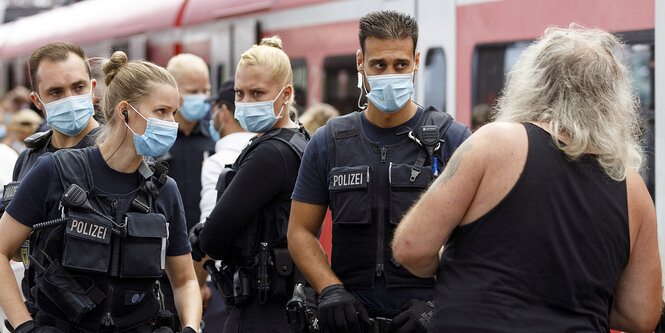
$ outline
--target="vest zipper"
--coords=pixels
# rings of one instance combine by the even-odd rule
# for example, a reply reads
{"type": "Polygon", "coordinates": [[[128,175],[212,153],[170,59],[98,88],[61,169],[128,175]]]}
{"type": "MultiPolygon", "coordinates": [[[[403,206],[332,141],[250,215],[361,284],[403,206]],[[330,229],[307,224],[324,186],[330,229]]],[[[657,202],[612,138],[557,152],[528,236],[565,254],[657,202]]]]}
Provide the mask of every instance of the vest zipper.
{"type": "MultiPolygon", "coordinates": [[[[386,169],[383,165],[379,165],[379,181],[380,187],[378,193],[380,197],[379,199],[381,204],[378,205],[377,232],[377,243],[376,266],[376,277],[382,277],[384,269],[383,260],[384,253],[385,213],[385,198],[384,198],[386,190],[382,188],[385,184],[384,179],[386,179],[385,173],[386,169]]],[[[387,152],[387,147],[380,147],[380,162],[385,165],[387,152]]]]}
{"type": "Polygon", "coordinates": [[[107,300],[105,308],[105,314],[103,318],[102,319],[102,325],[107,327],[114,326],[114,323],[110,312],[111,310],[111,306],[113,302],[114,290],[113,286],[110,283],[108,288],[107,295],[107,300]]]}

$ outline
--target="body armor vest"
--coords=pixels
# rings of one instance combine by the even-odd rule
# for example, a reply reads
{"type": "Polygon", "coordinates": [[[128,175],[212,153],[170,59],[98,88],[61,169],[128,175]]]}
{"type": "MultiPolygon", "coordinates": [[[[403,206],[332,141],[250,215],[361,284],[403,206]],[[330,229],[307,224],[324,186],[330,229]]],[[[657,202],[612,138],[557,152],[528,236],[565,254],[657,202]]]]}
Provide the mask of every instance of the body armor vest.
{"type": "Polygon", "coordinates": [[[451,116],[430,107],[423,111],[415,130],[403,134],[403,139],[395,144],[382,146],[369,140],[364,132],[360,111],[333,119],[326,124],[326,140],[329,152],[330,167],[328,185],[333,222],[331,263],[333,270],[346,287],[358,289],[371,289],[375,278],[385,275],[387,287],[409,287],[434,286],[434,280],[416,277],[403,268],[393,258],[390,245],[395,228],[407,210],[434,179],[433,160],[437,160],[439,150],[443,150],[444,161],[439,160],[437,167],[441,171],[455,148],[445,142],[445,132],[453,121],[451,116]],[[435,133],[435,140],[429,140],[432,145],[424,145],[422,136],[424,132],[435,133]],[[438,153],[433,156],[429,151],[438,153]]]}
{"type": "MultiPolygon", "coordinates": [[[[97,332],[102,326],[114,326],[121,331],[153,320],[160,307],[154,293],[154,282],[163,275],[168,227],[165,216],[155,211],[156,195],[166,181],[166,174],[154,176],[152,169],[144,163],[138,168],[144,182],[138,189],[127,195],[115,195],[102,193],[95,189],[87,153],[90,148],[59,150],[52,155],[65,192],[61,201],[62,218],[60,223],[44,226],[55,228],[45,240],[37,234],[37,243],[33,247],[30,269],[35,269],[35,286],[29,291],[35,300],[36,318],[66,320],[74,327],[97,332]],[[78,205],[69,203],[67,196],[77,197],[81,198],[78,205]]],[[[39,226],[35,225],[35,232],[39,233],[39,226]]]]}

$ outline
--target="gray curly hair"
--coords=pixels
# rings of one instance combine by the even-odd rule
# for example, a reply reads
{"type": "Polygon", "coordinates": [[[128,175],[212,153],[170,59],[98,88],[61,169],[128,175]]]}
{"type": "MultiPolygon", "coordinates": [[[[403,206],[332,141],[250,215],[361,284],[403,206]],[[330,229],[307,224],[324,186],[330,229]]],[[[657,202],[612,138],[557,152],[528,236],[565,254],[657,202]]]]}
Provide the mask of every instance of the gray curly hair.
{"type": "Polygon", "coordinates": [[[643,127],[638,112],[639,102],[631,91],[631,78],[623,54],[623,45],[617,37],[602,30],[589,29],[573,24],[568,28],[548,28],[543,35],[525,50],[507,76],[506,86],[497,104],[497,120],[513,122],[539,122],[548,124],[555,143],[571,160],[575,160],[587,151],[596,154],[598,162],[608,176],[617,181],[625,180],[627,169],[639,170],[643,159],[640,140],[643,127]],[[566,138],[566,145],[559,143],[560,137],[566,138]]]}

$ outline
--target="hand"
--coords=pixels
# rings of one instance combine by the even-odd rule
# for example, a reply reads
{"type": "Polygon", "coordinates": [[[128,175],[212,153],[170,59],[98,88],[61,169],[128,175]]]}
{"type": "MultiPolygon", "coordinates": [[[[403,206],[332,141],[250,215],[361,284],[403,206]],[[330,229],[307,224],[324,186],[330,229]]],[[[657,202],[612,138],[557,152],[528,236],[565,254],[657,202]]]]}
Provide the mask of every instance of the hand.
{"type": "Polygon", "coordinates": [[[323,332],[340,333],[360,333],[366,331],[369,327],[369,317],[367,312],[363,305],[340,284],[334,284],[323,289],[320,294],[318,300],[318,308],[319,324],[323,332]]]}
{"type": "Polygon", "coordinates": [[[426,333],[433,313],[433,304],[431,301],[427,301],[412,299],[403,305],[402,308],[403,312],[394,317],[391,324],[394,332],[397,333],[426,333]]]}
{"type": "Polygon", "coordinates": [[[203,223],[198,223],[190,229],[189,238],[192,249],[191,255],[193,260],[199,262],[207,255],[201,248],[199,236],[202,229],[203,229],[204,225],[203,223]]]}
{"type": "Polygon", "coordinates": [[[38,326],[34,320],[30,320],[23,323],[17,327],[14,331],[16,333],[61,333],[63,332],[53,327],[43,326],[38,326]]]}
{"type": "Polygon", "coordinates": [[[203,314],[207,310],[212,293],[210,289],[207,284],[204,283],[204,284],[200,286],[200,290],[202,302],[202,304],[203,314]]]}

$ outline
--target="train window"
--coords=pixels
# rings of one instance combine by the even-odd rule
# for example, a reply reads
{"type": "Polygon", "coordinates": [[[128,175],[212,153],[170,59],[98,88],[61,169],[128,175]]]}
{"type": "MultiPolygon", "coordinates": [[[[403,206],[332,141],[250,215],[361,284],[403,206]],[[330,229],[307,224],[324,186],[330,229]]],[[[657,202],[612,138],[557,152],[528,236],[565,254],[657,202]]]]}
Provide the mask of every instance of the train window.
{"type": "Polygon", "coordinates": [[[295,93],[295,100],[297,109],[299,114],[301,114],[306,106],[307,98],[307,64],[305,59],[295,59],[291,61],[293,76],[293,82],[295,93]]]}
{"type": "Polygon", "coordinates": [[[425,105],[431,105],[442,111],[446,111],[445,107],[446,97],[446,60],[444,50],[441,48],[432,48],[427,51],[425,65],[425,105]]]}
{"type": "Polygon", "coordinates": [[[323,102],[334,106],[342,115],[350,113],[358,108],[357,103],[360,91],[357,87],[357,81],[356,56],[354,55],[335,56],[324,58],[323,89],[323,102]]]}

